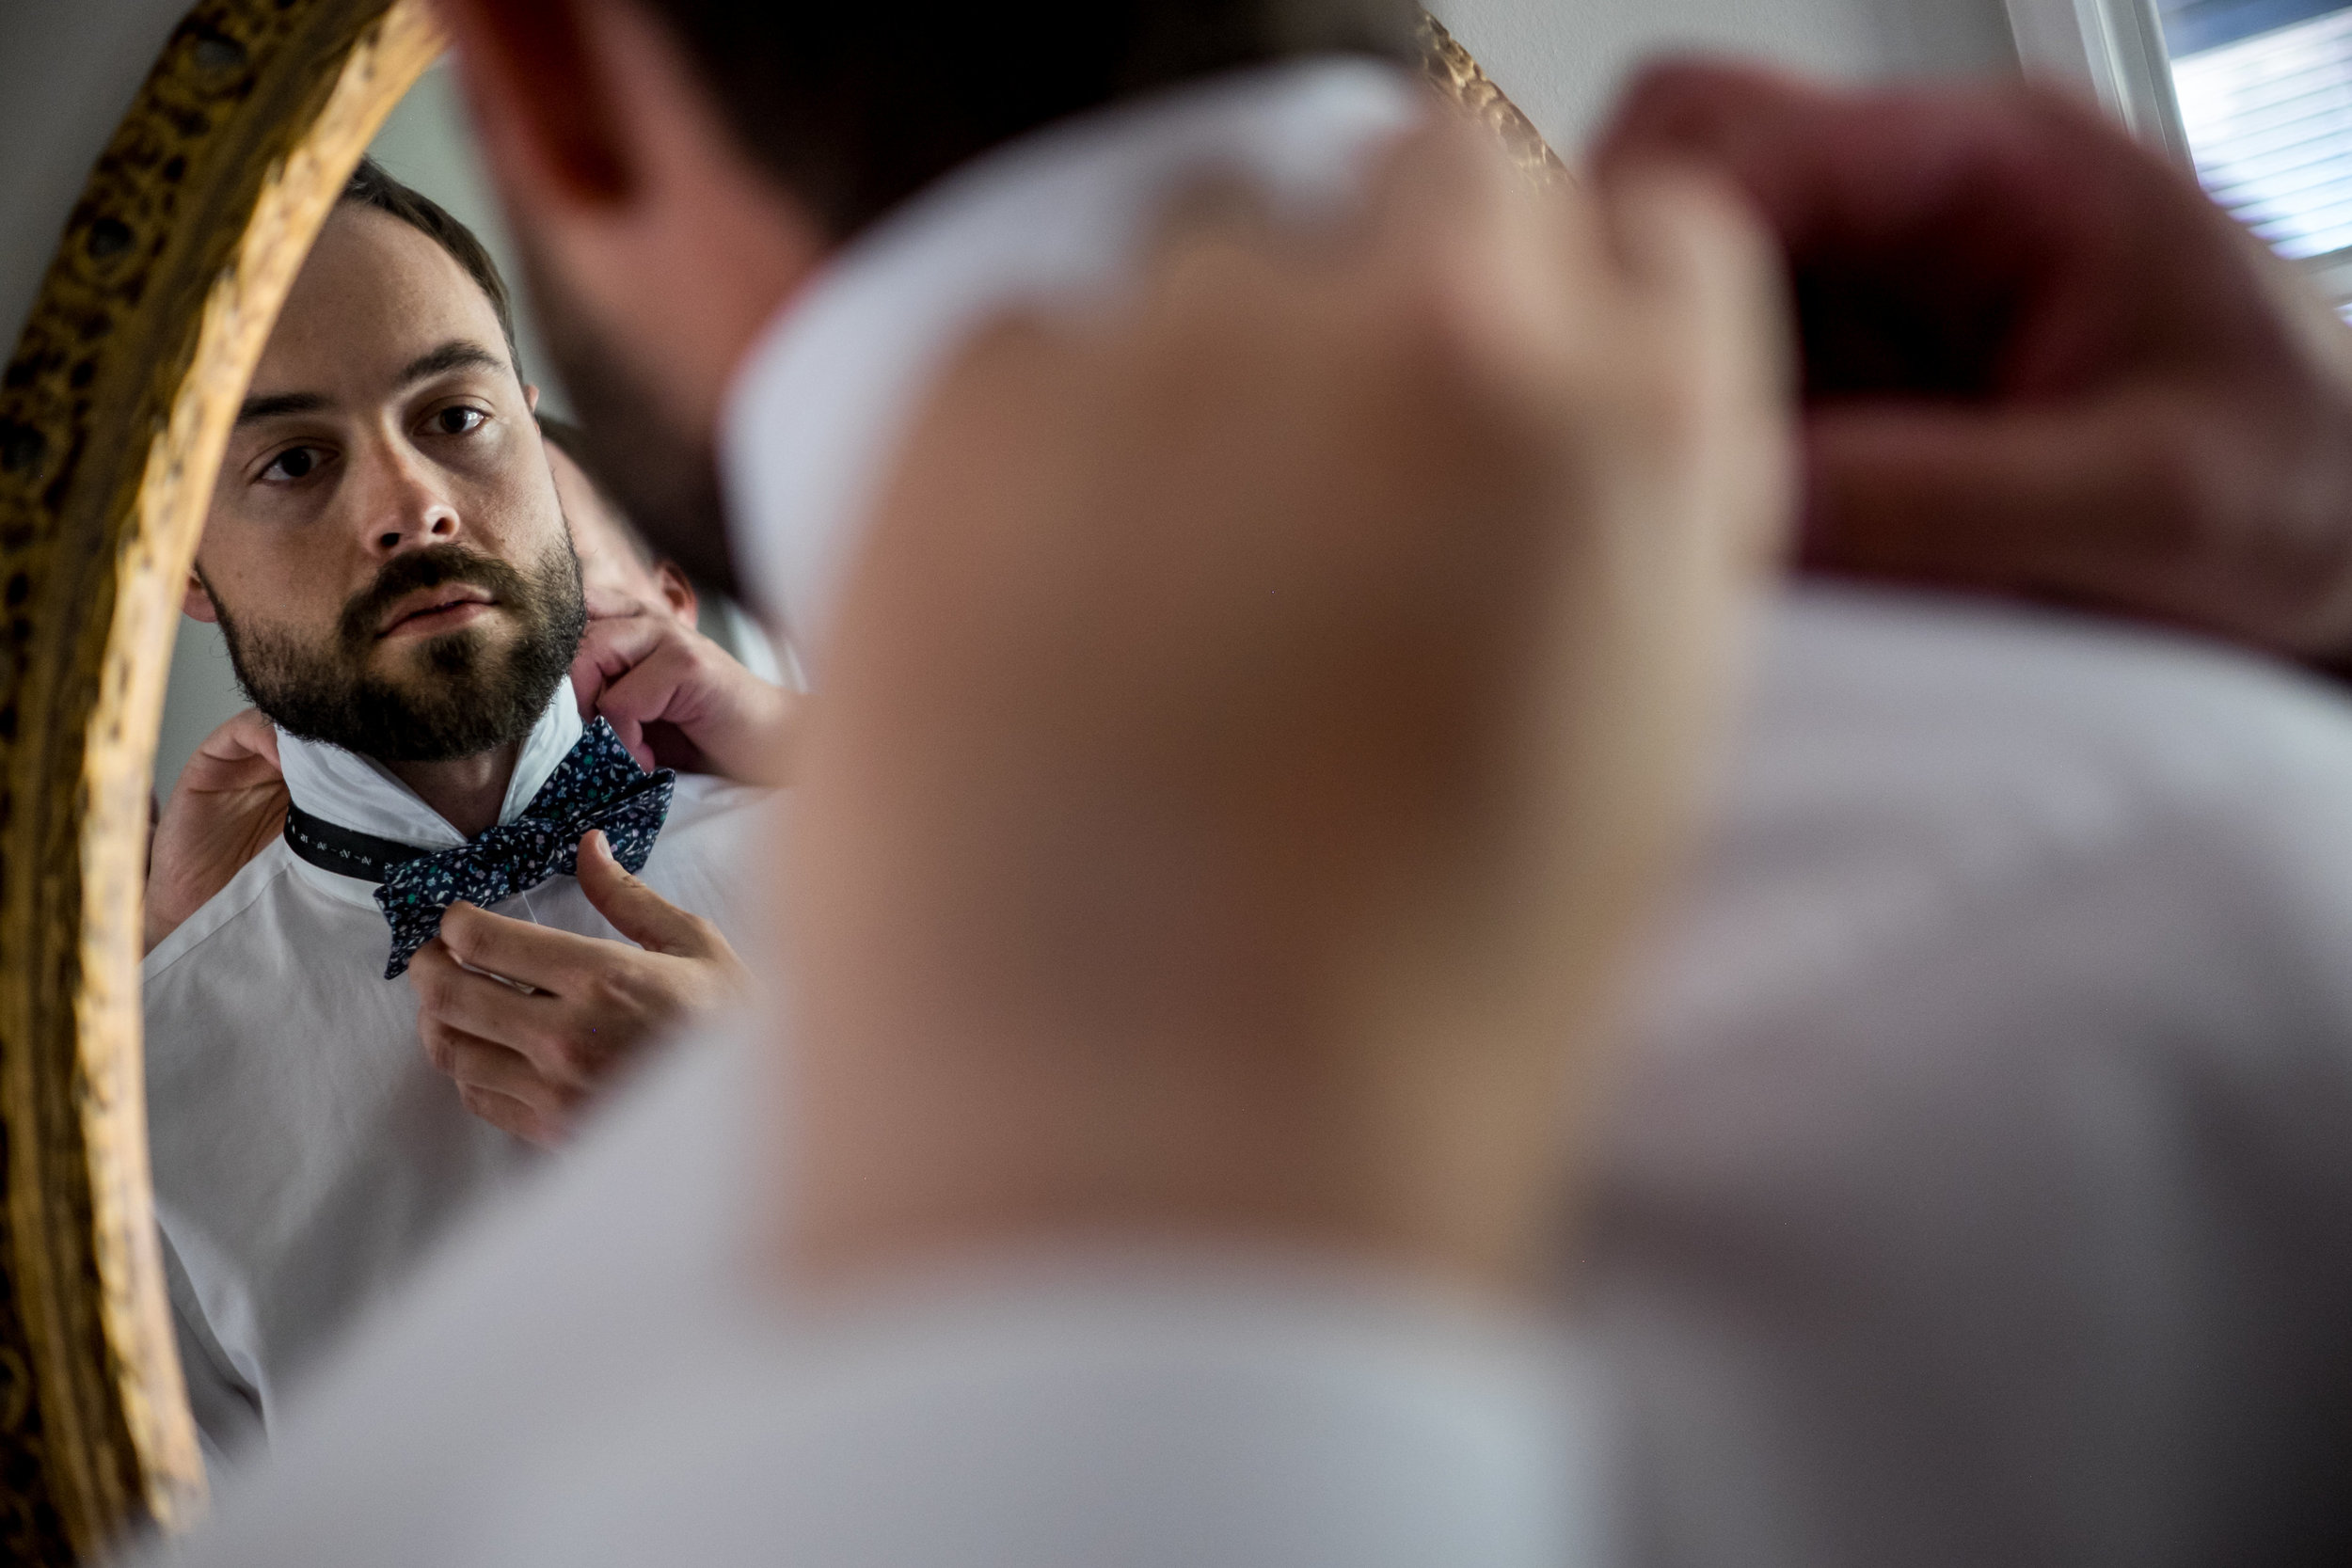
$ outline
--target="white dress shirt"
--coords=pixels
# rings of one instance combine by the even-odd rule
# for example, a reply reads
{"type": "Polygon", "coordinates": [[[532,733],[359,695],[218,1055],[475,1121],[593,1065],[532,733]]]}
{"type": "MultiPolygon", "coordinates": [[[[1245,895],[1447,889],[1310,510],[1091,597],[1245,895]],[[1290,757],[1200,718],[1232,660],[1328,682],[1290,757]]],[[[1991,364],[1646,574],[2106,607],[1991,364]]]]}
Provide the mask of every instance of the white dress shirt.
{"type": "MultiPolygon", "coordinates": [[[[776,1151],[701,1135],[767,1092],[721,1049],[677,1061],[511,1212],[494,1216],[295,1411],[285,1464],[223,1487],[218,1525],[185,1548],[195,1563],[633,1563],[655,1554],[803,1564],[1278,1563],[2075,1564],[2275,1561],[2340,1522],[2352,1331],[2352,717],[2331,690],[2194,641],[1983,605],[1806,587],[1777,610],[1717,833],[1647,989],[1593,1180],[1597,1217],[1561,1250],[1586,1327],[1574,1332],[1425,1297],[1404,1280],[1238,1258],[1040,1267],[980,1285],[916,1282],[864,1327],[781,1309],[759,1289],[745,1195],[768,1190],[776,1151]]],[[[1412,111],[1396,78],[1338,65],[1234,79],[1032,137],[946,181],[858,244],[777,323],[739,377],[723,443],[740,542],[773,607],[821,639],[827,597],[900,420],[958,336],[998,303],[1101,287],[1169,182],[1199,166],[1246,167],[1295,192],[1344,193],[1363,152],[1412,111]]]]}
{"type": "MultiPolygon", "coordinates": [[[[278,839],[148,956],[143,970],[151,1135],[156,1195],[185,1370],[202,1431],[217,1450],[239,1443],[275,1414],[287,1384],[370,1302],[390,1290],[460,1212],[535,1161],[531,1148],[466,1113],[451,1082],[427,1062],[417,1036],[417,996],[407,981],[383,978],[390,934],[370,881],[324,870],[298,858],[278,839]]],[[[682,775],[643,879],[664,897],[740,935],[740,864],[762,793],[682,775]]],[[[466,838],[378,764],[345,751],[280,734],[280,761],[294,802],[331,824],[431,849],[461,846],[466,838]]],[[[568,679],[524,743],[500,820],[517,817],[582,734],[568,679]]],[[[494,907],[497,912],[583,935],[616,937],[570,877],[559,877],[494,907]]]]}

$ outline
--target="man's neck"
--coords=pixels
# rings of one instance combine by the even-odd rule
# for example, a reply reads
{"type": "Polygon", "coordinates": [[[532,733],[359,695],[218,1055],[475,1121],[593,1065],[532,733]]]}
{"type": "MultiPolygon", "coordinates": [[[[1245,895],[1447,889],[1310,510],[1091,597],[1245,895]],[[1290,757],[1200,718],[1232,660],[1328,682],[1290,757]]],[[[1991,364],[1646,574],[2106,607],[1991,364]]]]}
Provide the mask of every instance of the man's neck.
{"type": "Polygon", "coordinates": [[[510,741],[491,750],[464,758],[437,762],[385,762],[383,766],[469,840],[497,823],[521,749],[521,741],[510,741]]]}

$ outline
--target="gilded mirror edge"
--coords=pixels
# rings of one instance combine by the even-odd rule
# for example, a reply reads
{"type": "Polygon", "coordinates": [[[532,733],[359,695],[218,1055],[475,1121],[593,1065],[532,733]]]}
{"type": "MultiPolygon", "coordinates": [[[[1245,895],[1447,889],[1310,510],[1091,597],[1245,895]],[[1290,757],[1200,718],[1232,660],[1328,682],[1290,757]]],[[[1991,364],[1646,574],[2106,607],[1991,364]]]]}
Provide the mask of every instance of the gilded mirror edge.
{"type": "Polygon", "coordinates": [[[1423,74],[1441,94],[1488,127],[1502,143],[1515,166],[1541,186],[1572,181],[1574,176],[1532,120],[1487,74],[1471,55],[1435,16],[1423,10],[1419,24],[1419,39],[1423,74]]]}
{"type": "Polygon", "coordinates": [[[146,1480],[149,1510],[168,1528],[201,1509],[203,1470],[179,1370],[153,1224],[140,1050],[118,1045],[141,1034],[139,974],[147,799],[181,599],[234,415],[278,311],[322,223],[384,119],[445,45],[424,0],[397,0],[348,55],[323,109],[265,180],[230,264],[211,286],[200,313],[197,345],[164,427],[150,443],[135,521],[117,552],[115,606],[82,774],[89,810],[82,844],[84,965],[75,1005],[79,1065],[90,1097],[84,1116],[108,1338],[123,1370],[117,1386],[146,1480]]]}
{"type": "Polygon", "coordinates": [[[31,1564],[89,1560],[121,1526],[144,1517],[180,1528],[203,1511],[205,1478],[181,1374],[152,1217],[138,1006],[145,833],[151,772],[183,581],[235,404],[317,228],[377,126],[443,44],[421,0],[198,0],[182,21],[86,183],[0,384],[0,567],[7,629],[0,690],[0,1126],[7,1133],[5,1277],[0,1296],[0,1557],[31,1564]],[[93,454],[144,452],[135,473],[93,454]]]}

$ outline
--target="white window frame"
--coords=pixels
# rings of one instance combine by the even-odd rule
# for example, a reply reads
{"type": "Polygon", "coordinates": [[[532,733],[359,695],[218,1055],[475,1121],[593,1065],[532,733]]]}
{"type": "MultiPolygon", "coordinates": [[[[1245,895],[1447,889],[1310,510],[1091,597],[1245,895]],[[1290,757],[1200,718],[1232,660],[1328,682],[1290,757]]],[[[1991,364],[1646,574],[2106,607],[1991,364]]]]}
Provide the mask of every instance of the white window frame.
{"type": "MultiPolygon", "coordinates": [[[[2175,92],[2156,0],[2005,0],[2018,54],[2026,73],[2058,81],[2089,94],[2142,140],[2162,150],[2186,168],[2194,166],[2175,92]]],[[[2302,261],[2305,276],[2352,320],[2352,247],[2302,261]]]]}
{"type": "Polygon", "coordinates": [[[2133,133],[2186,166],[2190,152],[2173,87],[2169,57],[2155,0],[2006,0],[2018,54],[2027,73],[2057,79],[2090,94],[2133,133]]]}

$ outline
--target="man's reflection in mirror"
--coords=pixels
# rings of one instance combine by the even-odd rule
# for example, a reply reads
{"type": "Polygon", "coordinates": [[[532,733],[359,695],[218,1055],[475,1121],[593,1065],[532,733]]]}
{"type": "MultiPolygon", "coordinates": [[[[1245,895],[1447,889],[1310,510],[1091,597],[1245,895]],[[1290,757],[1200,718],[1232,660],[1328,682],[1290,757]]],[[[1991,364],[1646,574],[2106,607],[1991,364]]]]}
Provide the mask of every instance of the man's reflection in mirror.
{"type": "Polygon", "coordinates": [[[275,327],[235,422],[185,597],[189,614],[218,623],[254,713],[222,726],[189,765],[159,825],[145,999],[155,1189],[190,1394],[207,1439],[225,1450],[265,1425],[294,1377],[469,1204],[527,1167],[639,1053],[685,1017],[727,1006],[745,984],[728,940],[743,914],[730,896],[764,789],[662,769],[660,752],[692,757],[697,719],[727,705],[774,723],[783,701],[693,632],[694,594],[674,568],[645,559],[589,481],[542,438],[498,271],[474,236],[431,201],[364,165],[325,226],[275,327]]]}

